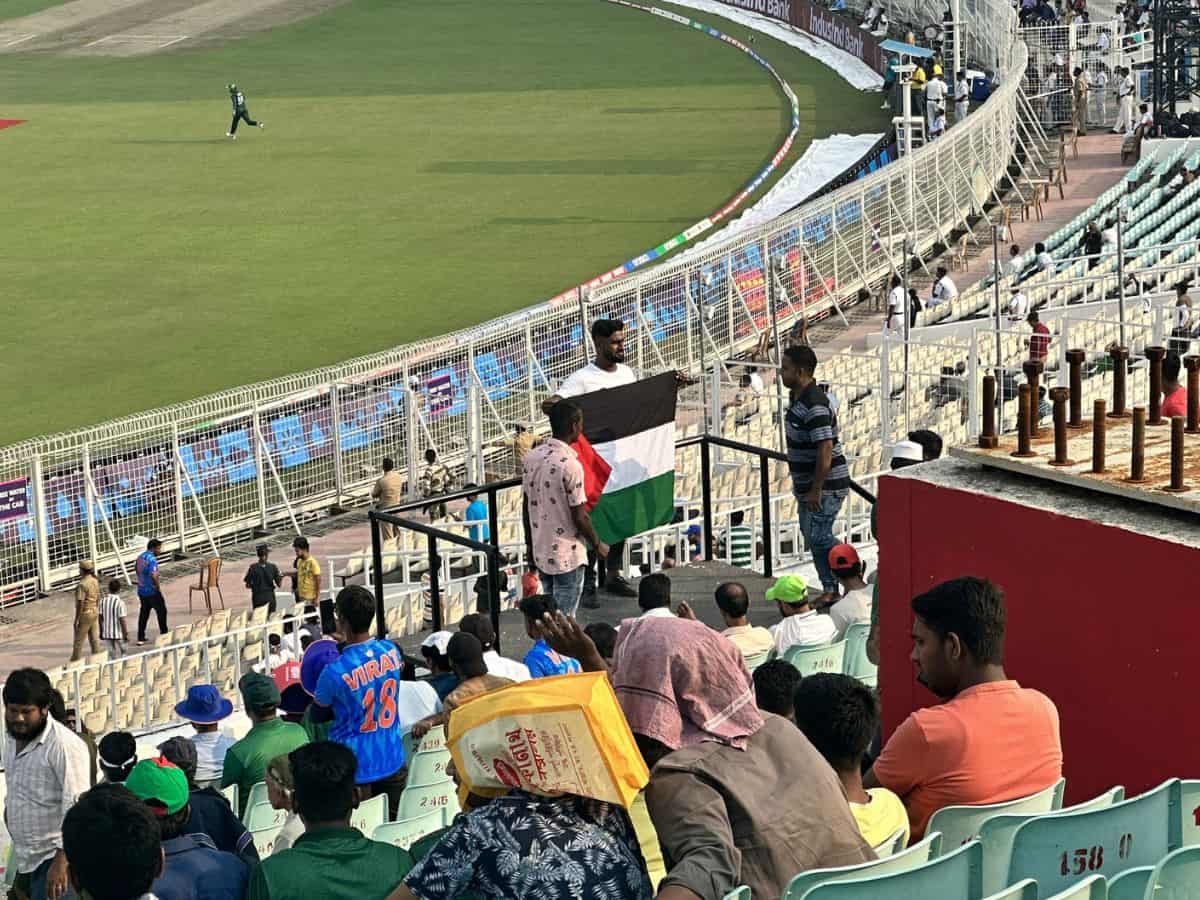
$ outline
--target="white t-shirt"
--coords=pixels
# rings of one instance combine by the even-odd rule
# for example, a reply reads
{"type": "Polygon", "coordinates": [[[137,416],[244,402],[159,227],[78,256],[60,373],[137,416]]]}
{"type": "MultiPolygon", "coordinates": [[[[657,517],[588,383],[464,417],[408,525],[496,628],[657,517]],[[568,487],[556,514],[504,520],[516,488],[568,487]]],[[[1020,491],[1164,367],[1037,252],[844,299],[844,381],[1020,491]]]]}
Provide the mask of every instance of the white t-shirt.
{"type": "Polygon", "coordinates": [[[442,711],[442,703],[433,687],[426,681],[401,681],[396,696],[397,721],[403,731],[409,731],[415,722],[442,711]]]}
{"type": "Polygon", "coordinates": [[[847,628],[852,624],[870,622],[872,595],[872,589],[868,587],[850,591],[829,608],[829,616],[835,625],[838,640],[844,638],[847,628]]]}
{"type": "Polygon", "coordinates": [[[1023,255],[1019,254],[1010,258],[1008,264],[1009,273],[1012,277],[1016,278],[1020,276],[1024,270],[1023,255]]]}
{"type": "Polygon", "coordinates": [[[1097,41],[1097,46],[1102,51],[1107,51],[1110,45],[1110,40],[1107,32],[1101,29],[1097,41]]]}
{"type": "Polygon", "coordinates": [[[636,382],[638,378],[629,366],[618,362],[614,370],[610,372],[600,368],[593,362],[570,375],[564,380],[555,393],[562,398],[573,397],[599,390],[618,387],[636,382]]]}
{"type": "Polygon", "coordinates": [[[965,79],[961,79],[956,83],[955,94],[955,99],[957,103],[964,103],[968,102],[970,93],[970,83],[965,79]]]}
{"type": "Polygon", "coordinates": [[[902,284],[891,289],[888,301],[889,311],[898,316],[902,316],[905,303],[905,296],[902,284]]]}
{"type": "Polygon", "coordinates": [[[933,307],[943,303],[951,301],[957,297],[959,292],[953,281],[947,275],[944,276],[935,283],[932,293],[931,301],[929,305],[933,307]]]}
{"type": "Polygon", "coordinates": [[[494,650],[484,651],[483,658],[489,674],[497,675],[518,682],[529,680],[531,676],[527,666],[520,662],[503,657],[494,650]]]}
{"type": "Polygon", "coordinates": [[[835,639],[837,632],[836,626],[829,616],[822,615],[813,609],[808,612],[787,617],[770,629],[774,638],[776,652],[781,655],[789,648],[794,646],[807,647],[816,647],[829,643],[835,639]]]}
{"type": "Polygon", "coordinates": [[[761,375],[756,371],[749,374],[750,388],[757,394],[762,394],[765,390],[765,386],[761,375]]]}
{"type": "Polygon", "coordinates": [[[1119,90],[1119,94],[1120,98],[1129,97],[1133,95],[1135,85],[1132,77],[1127,75],[1128,76],[1123,77],[1119,90]]]}
{"type": "Polygon", "coordinates": [[[1154,126],[1154,116],[1151,111],[1147,110],[1140,118],[1139,124],[1149,127],[1154,126]]]}
{"type": "Polygon", "coordinates": [[[944,98],[946,94],[946,86],[944,81],[939,78],[934,78],[929,80],[925,87],[925,93],[927,102],[934,103],[940,103],[944,98]]]}
{"type": "Polygon", "coordinates": [[[1029,300],[1023,292],[1018,292],[1011,297],[1008,309],[1011,317],[1015,319],[1024,319],[1028,314],[1029,300]]]}
{"type": "Polygon", "coordinates": [[[1054,269],[1054,263],[1053,259],[1048,252],[1044,251],[1037,255],[1037,262],[1040,269],[1044,271],[1049,271],[1054,269]]]}

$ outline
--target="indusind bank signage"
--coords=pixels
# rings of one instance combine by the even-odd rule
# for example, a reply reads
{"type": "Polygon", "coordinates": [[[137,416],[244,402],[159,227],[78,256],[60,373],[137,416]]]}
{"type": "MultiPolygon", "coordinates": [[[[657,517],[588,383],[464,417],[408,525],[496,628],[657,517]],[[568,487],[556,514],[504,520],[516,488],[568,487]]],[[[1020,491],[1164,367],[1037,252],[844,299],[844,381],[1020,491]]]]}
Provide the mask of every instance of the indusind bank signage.
{"type": "Polygon", "coordinates": [[[860,27],[855,19],[828,10],[808,0],[720,0],[727,5],[754,12],[785,23],[826,42],[865,62],[876,71],[882,73],[885,65],[885,55],[879,47],[879,39],[860,27]]]}

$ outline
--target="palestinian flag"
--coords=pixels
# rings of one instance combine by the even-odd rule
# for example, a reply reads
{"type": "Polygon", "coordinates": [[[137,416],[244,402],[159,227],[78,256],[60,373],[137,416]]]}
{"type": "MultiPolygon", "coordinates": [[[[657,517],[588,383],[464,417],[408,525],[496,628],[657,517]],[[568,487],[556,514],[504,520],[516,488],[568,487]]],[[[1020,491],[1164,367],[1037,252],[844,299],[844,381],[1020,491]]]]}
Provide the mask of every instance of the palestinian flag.
{"type": "Polygon", "coordinates": [[[674,373],[668,373],[620,387],[597,391],[570,398],[583,409],[584,436],[574,445],[584,469],[585,485],[592,522],[599,537],[609,545],[671,521],[674,511],[674,486],[675,422],[677,389],[674,373]]]}

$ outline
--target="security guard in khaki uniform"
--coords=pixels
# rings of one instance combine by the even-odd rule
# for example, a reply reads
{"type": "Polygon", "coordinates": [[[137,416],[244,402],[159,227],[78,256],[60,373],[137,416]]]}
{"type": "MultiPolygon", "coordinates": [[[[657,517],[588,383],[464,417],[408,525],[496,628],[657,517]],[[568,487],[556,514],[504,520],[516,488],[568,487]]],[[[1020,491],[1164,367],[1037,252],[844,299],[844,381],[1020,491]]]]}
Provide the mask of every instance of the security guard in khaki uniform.
{"type": "MultiPolygon", "coordinates": [[[[376,482],[372,490],[372,497],[375,501],[376,508],[383,509],[399,504],[403,497],[403,480],[399,474],[394,468],[394,461],[390,458],[384,458],[382,462],[383,474],[376,482]]],[[[394,541],[399,535],[399,528],[391,523],[383,522],[381,526],[381,537],[383,541],[394,541]]]]}
{"type": "Polygon", "coordinates": [[[83,560],[80,564],[80,578],[75,594],[74,638],[71,661],[79,660],[82,656],[82,649],[85,635],[89,642],[91,654],[99,653],[100,641],[98,620],[100,597],[100,585],[94,573],[95,569],[94,564],[91,560],[83,560]]]}

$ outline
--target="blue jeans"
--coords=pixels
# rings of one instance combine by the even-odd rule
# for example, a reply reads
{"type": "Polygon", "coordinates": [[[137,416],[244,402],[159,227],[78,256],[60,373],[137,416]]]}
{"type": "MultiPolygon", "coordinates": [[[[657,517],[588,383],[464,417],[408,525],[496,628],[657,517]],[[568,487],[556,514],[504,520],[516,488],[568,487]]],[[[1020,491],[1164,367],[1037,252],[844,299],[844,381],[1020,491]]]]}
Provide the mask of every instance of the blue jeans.
{"type": "MultiPolygon", "coordinates": [[[[53,861],[53,857],[44,861],[29,875],[30,881],[30,900],[47,900],[47,882],[49,870],[53,861]]],[[[77,897],[68,882],[67,892],[63,896],[63,900],[72,900],[77,897]]]]}
{"type": "Polygon", "coordinates": [[[822,585],[823,591],[833,592],[837,591],[838,583],[829,564],[828,557],[830,551],[838,543],[833,533],[834,524],[843,502],[845,494],[822,493],[820,512],[811,512],[803,495],[796,499],[800,508],[799,525],[813,557],[813,561],[822,585]]]}
{"type": "Polygon", "coordinates": [[[560,611],[573,618],[576,614],[583,587],[585,566],[581,566],[573,571],[557,574],[550,574],[540,570],[538,572],[543,592],[548,595],[553,597],[560,611]]]}

